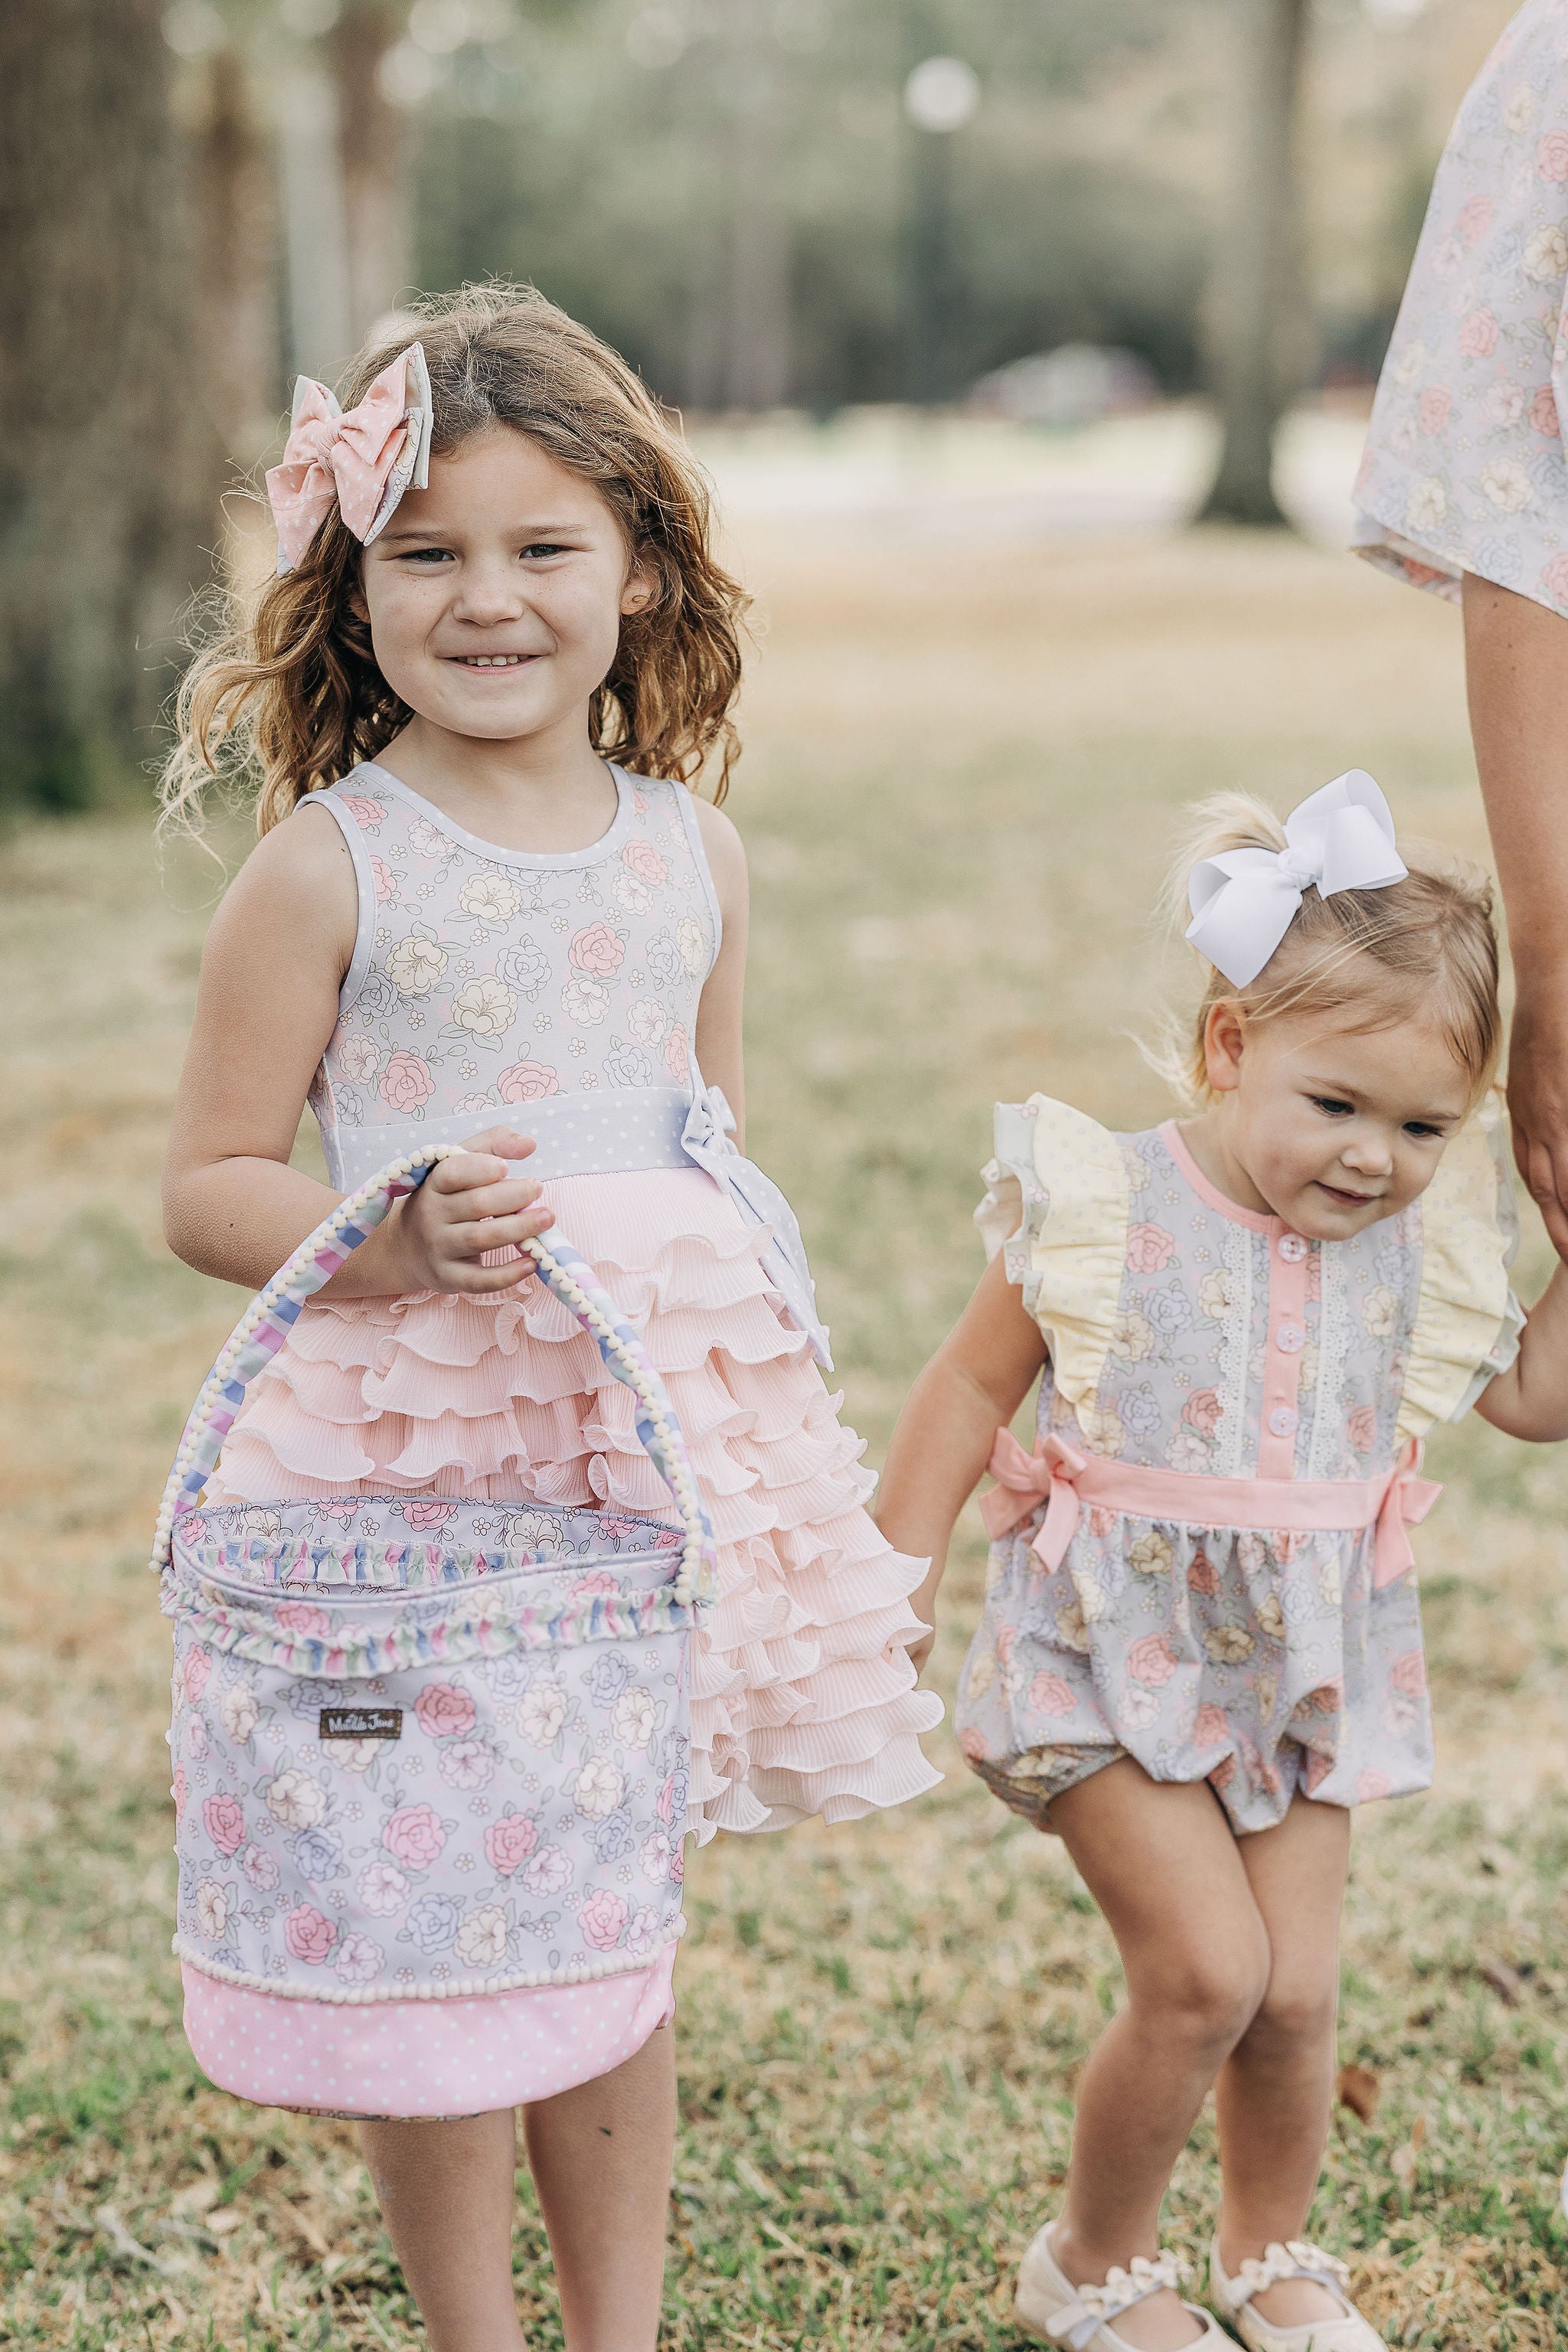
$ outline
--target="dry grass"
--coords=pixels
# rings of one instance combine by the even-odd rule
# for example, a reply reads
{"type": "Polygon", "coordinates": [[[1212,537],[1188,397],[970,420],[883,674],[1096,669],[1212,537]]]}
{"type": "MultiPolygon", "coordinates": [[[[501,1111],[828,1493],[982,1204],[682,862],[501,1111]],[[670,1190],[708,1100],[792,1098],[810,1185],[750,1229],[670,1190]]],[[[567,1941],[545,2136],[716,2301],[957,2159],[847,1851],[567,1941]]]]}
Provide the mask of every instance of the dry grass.
{"type": "MultiPolygon", "coordinates": [[[[880,1445],[905,1383],[964,1295],[976,1262],[966,1223],[992,1099],[1043,1084],[1125,1124],[1154,1114],[1158,1094],[1122,1032],[1147,1023],[1161,958],[1144,922],[1176,802],[1240,781],[1289,796],[1359,761],[1384,779],[1407,823],[1480,852],[1450,614],[1326,553],[1221,536],[1150,544],[985,548],[757,530],[742,549],[772,614],[734,807],[752,845],[757,909],[752,1003],[753,1144],[797,1199],[837,1339],[850,1417],[880,1445]]],[[[211,884],[195,860],[158,875],[142,831],[85,824],[20,836],[4,853],[10,1157],[0,1218],[0,1487],[10,1511],[4,1643],[0,2200],[0,2342],[19,2347],[410,2347],[420,2337],[348,2130],[244,2107],[207,2088],[184,2048],[168,1947],[173,1875],[163,1732],[165,1635],[142,1562],[155,1494],[181,1414],[234,1306],[170,1261],[156,1236],[156,1169],[211,884]]],[[[1062,2175],[1075,2071],[1118,1992],[1110,1941],[1057,1849],[1005,1813],[962,1771],[942,1733],[943,1788],[886,1822],[710,1849],[697,1862],[681,1980],[682,2114],[666,2340],[682,2347],[1007,2346],[1008,2270],[1062,2175]]],[[[1554,2179],[1568,2137],[1564,2099],[1564,1467],[1476,1425],[1433,1449],[1451,1491],[1422,1543],[1444,1765],[1437,1791],[1363,1822],[1346,1941],[1342,2055],[1377,2078],[1371,2120],[1342,2109],[1315,2227],[1348,2254],[1392,2342],[1470,2352],[1568,2341],[1568,2292],[1554,2179]]],[[[518,2287],[542,2347],[560,2342],[539,2227],[522,2186],[518,2287]]],[[[1178,2172],[1170,2228],[1189,2250],[1203,2242],[1215,2184],[1205,2130],[1178,2172]]],[[[950,1597],[936,1678],[948,1693],[979,1579],[972,1540],[950,1597]]]]}

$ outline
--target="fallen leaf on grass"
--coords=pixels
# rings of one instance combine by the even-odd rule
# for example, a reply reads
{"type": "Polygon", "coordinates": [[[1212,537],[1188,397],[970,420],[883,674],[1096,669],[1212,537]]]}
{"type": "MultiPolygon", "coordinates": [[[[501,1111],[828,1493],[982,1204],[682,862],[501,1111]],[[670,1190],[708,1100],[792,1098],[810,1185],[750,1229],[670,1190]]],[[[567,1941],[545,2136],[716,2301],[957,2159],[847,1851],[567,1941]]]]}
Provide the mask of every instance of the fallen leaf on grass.
{"type": "Polygon", "coordinates": [[[294,2227],[308,2249],[321,2258],[328,2256],[332,2251],[331,2242],[317,2224],[302,2208],[286,2200],[280,2202],[278,2210],[294,2227]]]}
{"type": "Polygon", "coordinates": [[[203,2214],[216,2202],[220,2193],[221,2183],[216,2179],[208,2176],[199,2178],[176,2193],[171,2200],[170,2212],[179,2215],[203,2214]]]}
{"type": "Polygon", "coordinates": [[[126,2257],[149,2265],[163,2276],[174,2275],[178,2266],[141,2243],[132,2234],[112,2207],[106,2204],[97,2208],[93,2218],[98,2230],[126,2257]]]}
{"type": "Polygon", "coordinates": [[[1371,2122],[1376,2111],[1381,2087],[1378,2076],[1369,2068],[1357,2064],[1349,2064],[1341,2068],[1336,2080],[1336,2092],[1339,2102],[1354,2112],[1363,2122],[1371,2122]]]}
{"type": "Polygon", "coordinates": [[[1426,2124],[1425,2115],[1417,2115],[1413,2122],[1408,2143],[1396,2149],[1390,2158],[1390,2169],[1406,2193],[1411,2189],[1416,2174],[1418,2156],[1426,2137],[1426,2124]]]}
{"type": "Polygon", "coordinates": [[[1479,1973],[1507,2005],[1515,2006],[1520,2002],[1523,1989],[1522,1979],[1519,1972],[1508,1963],[1500,1960],[1488,1960],[1479,1964],[1479,1973]]]}
{"type": "Polygon", "coordinates": [[[731,2159],[733,2169],[741,2182],[764,2202],[771,2203],[777,2200],[778,2191],[743,2155],[735,2154],[731,2159]]]}

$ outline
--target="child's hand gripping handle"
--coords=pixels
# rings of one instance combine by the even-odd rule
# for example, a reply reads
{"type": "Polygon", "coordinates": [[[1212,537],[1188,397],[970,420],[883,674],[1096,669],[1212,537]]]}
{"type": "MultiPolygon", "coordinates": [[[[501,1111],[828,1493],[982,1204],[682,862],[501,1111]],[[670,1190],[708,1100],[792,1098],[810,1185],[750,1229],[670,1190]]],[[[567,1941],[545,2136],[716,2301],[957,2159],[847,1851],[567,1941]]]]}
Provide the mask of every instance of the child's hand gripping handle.
{"type": "MultiPolygon", "coordinates": [[[[281,1348],[306,1299],[326,1284],[399,1200],[416,1191],[433,1166],[461,1147],[432,1146],[395,1161],[334,1209],[251,1302],[208,1374],[188,1420],[160,1507],[153,1565],[161,1570],[170,1563],[174,1522],[182,1511],[196,1507],[251,1381],[281,1348]]],[[[683,1605],[712,1597],[716,1548],[679,1421],[663,1384],[636,1332],[597,1283],[592,1267],[570,1244],[552,1234],[521,1244],[541,1278],[595,1340],[607,1367],[637,1396],[637,1433],[674,1497],[684,1536],[681,1567],[671,1597],[683,1605]]]]}

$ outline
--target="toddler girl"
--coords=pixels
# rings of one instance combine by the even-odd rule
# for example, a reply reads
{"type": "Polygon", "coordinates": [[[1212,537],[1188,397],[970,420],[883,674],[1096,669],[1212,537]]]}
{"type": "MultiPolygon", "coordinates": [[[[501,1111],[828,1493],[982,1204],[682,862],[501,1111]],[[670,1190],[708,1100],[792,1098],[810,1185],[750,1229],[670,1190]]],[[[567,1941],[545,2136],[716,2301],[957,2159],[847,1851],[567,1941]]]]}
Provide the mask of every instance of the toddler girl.
{"type": "MultiPolygon", "coordinates": [[[[206,1499],[248,1506],[392,1494],[416,1528],[478,1502],[660,1512],[666,1496],[636,1432],[637,1402],[516,1252],[556,1219],[642,1337],[686,1430],[720,1548],[719,1597],[694,1640],[690,1777],[676,1772],[658,1829],[626,1860],[626,1823],[605,1821],[602,1860],[679,1879],[682,1836],[856,1818],[932,1784],[916,1735],[941,1717],[906,1654],[921,1564],[895,1555],[862,1510],[870,1482],[812,1359],[828,1361],[795,1224],[780,1195],[737,1150],[747,878],[734,827],[688,787],[712,751],[729,770],[742,596],[714,559],[704,485],[638,380],[594,336],[532,295],[468,293],[359,362],[346,415],[323,386],[301,383],[284,463],[268,476],[280,562],[248,625],[195,663],[168,798],[184,814],[216,767],[258,775],[260,841],[213,921],[168,1164],[165,1222],[173,1247],[203,1271],[256,1287],[344,1193],[421,1143],[460,1144],[308,1305],[239,1412],[206,1499]],[[289,1164],[307,1097],[321,1131],[329,1186],[289,1164]]],[[[674,2104],[669,1946],[641,1953],[634,1937],[595,1980],[499,1992],[468,2021],[460,2084],[422,2011],[401,2040],[387,2118],[364,2123],[364,2147],[393,2237],[437,2352],[507,2352],[520,2343],[510,2270],[515,2105],[525,2105],[528,2149],[555,2258],[570,2347],[628,2352],[656,2341],[674,2104]]],[[[260,2102],[320,2109],[381,2013],[367,2006],[288,2003],[216,1971],[181,1946],[191,2044],[222,2084],[260,2102]]],[[[574,1900],[518,1846],[499,1858],[521,1894],[574,1900]]],[[[412,1897],[408,1871],[384,1864],[363,1898],[380,1915],[412,1897]]],[[[546,1754],[563,1730],[543,1700],[522,1731],[546,1754]]],[[[595,1929],[603,1949],[627,1904],[595,1929]]]]}
{"type": "Polygon", "coordinates": [[[1121,1135],[1044,1096],[1000,1109],[980,1223],[993,1261],[963,1318],[917,1383],[892,1444],[879,1523],[902,1549],[933,1558],[916,1611],[929,1619],[955,1517],[987,1464],[1000,1483],[982,1506],[994,1539],[985,1605],[961,1680],[960,1746],[1002,1801],[1061,1837],[1119,1940],[1129,1999],[1084,2068],[1065,2207],[1024,2256],[1016,2310],[1026,2326],[1087,2352],[1229,2340],[1174,2288],[1178,2265],[1156,2238],[1162,2194],[1211,2083],[1216,2090],[1223,2192],[1209,2269],[1210,2300],[1257,2352],[1373,2352],[1380,2340],[1346,2297],[1344,2264],[1303,2239],[1330,2121],[1338,1940],[1352,1807],[1429,1786],[1433,1757],[1408,1528],[1437,1492],[1417,1475],[1422,1433],[1471,1407],[1521,1438],[1568,1436],[1568,1280],[1560,1267],[1526,1328],[1509,1290],[1512,1199],[1484,1101],[1499,1044],[1498,953],[1484,887],[1436,866],[1399,858],[1384,795],[1359,771],[1315,793],[1286,823],[1239,797],[1208,803],[1190,885],[1193,940],[1208,968],[1187,1076],[1196,1117],[1121,1135]],[[1038,1444],[1026,1455],[1006,1426],[1039,1373],[1038,1444]]]}

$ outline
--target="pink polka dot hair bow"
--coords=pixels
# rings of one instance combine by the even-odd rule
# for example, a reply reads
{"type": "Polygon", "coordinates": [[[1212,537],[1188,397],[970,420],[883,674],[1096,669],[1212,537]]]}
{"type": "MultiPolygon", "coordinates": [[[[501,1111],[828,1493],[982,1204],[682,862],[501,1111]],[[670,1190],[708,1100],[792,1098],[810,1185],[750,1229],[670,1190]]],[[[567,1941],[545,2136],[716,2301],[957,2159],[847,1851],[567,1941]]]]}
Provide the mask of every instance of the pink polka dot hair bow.
{"type": "Polygon", "coordinates": [[[350,531],[368,545],[384,527],[408,486],[426,487],[433,411],[428,373],[421,345],[416,341],[380,372],[359,404],[345,414],[329,386],[302,375],[296,382],[290,428],[281,462],[264,478],[279,538],[278,572],[283,574],[298,565],[334,502],[350,531]]]}
{"type": "Polygon", "coordinates": [[[1261,971],[1283,940],[1310,886],[1325,897],[1348,889],[1384,887],[1405,877],[1407,869],[1396,851],[1392,814],[1383,793],[1370,774],[1358,770],[1346,772],[1303,800],[1286,821],[1287,847],[1281,851],[1246,846],[1198,861],[1189,879],[1189,899],[1194,919],[1184,935],[1233,985],[1245,988],[1261,971]]]}

